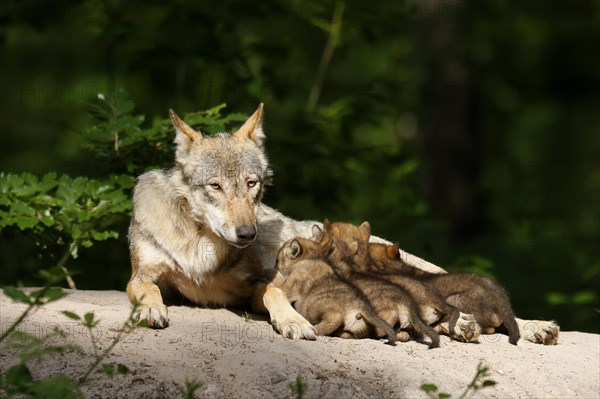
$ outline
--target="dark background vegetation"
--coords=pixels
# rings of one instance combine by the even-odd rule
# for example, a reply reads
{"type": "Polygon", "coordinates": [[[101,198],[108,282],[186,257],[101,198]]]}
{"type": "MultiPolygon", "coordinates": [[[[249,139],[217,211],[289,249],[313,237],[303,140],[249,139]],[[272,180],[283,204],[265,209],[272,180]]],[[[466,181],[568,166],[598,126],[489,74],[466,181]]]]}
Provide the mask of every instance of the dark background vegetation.
{"type": "MultiPolygon", "coordinates": [[[[1,171],[41,175],[50,171],[73,176],[102,177],[101,159],[83,148],[82,132],[93,123],[85,103],[98,94],[125,87],[135,104],[135,113],[146,115],[146,126],[166,117],[170,106],[182,114],[228,103],[224,112],[250,113],[264,101],[268,153],[276,175],[264,202],[297,219],[370,220],[375,234],[400,242],[404,249],[444,267],[490,272],[509,290],[517,313],[524,318],[556,319],[564,328],[599,332],[600,240],[600,1],[382,1],[177,1],[165,2],[94,0],[85,2],[26,0],[0,2],[0,93],[1,171]]],[[[129,273],[125,223],[121,224],[119,237],[82,250],[68,268],[81,272],[75,279],[80,289],[124,289],[129,273]]],[[[16,229],[2,230],[0,284],[35,284],[34,271],[54,262],[16,229]]]]}

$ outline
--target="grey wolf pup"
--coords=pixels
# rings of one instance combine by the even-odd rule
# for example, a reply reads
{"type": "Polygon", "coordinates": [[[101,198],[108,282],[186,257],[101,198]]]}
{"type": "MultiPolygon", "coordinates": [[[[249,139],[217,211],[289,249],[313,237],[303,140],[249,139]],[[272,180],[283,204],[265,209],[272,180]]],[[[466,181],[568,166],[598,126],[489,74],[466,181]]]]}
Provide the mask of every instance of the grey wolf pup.
{"type": "MultiPolygon", "coordinates": [[[[320,242],[333,241],[332,249],[327,258],[329,263],[336,274],[359,290],[369,302],[378,315],[397,331],[396,339],[407,342],[411,337],[420,338],[424,335],[430,338],[429,348],[439,347],[439,334],[421,318],[418,306],[413,297],[403,288],[387,281],[359,271],[353,264],[354,251],[347,246],[345,242],[334,236],[330,236],[327,230],[314,234],[314,237],[320,236],[320,242]]],[[[382,332],[378,329],[375,333],[380,337],[382,332]]]]}
{"type": "Polygon", "coordinates": [[[471,273],[433,274],[407,267],[400,259],[397,247],[373,243],[369,243],[371,229],[367,221],[358,227],[347,223],[337,223],[331,224],[326,220],[324,224],[325,231],[329,231],[345,242],[355,246],[354,267],[371,272],[370,274],[387,280],[400,285],[412,294],[416,294],[430,304],[437,304],[439,309],[439,303],[433,293],[437,291],[438,297],[452,307],[472,316],[476,322],[472,331],[463,331],[467,334],[456,334],[454,330],[458,319],[455,311],[446,328],[446,323],[441,324],[440,329],[446,333],[446,329],[454,338],[469,341],[479,335],[481,330],[485,332],[493,332],[498,326],[503,326],[508,330],[509,342],[516,345],[520,337],[518,326],[513,313],[508,296],[502,287],[486,277],[471,273]],[[424,290],[429,287],[429,295],[423,296],[424,290]],[[384,256],[380,256],[382,247],[385,248],[384,256]]]}
{"type": "Polygon", "coordinates": [[[389,325],[378,316],[361,293],[351,285],[340,279],[326,262],[327,253],[331,246],[331,242],[325,243],[319,243],[299,237],[288,241],[280,248],[277,264],[277,270],[281,272],[285,279],[281,287],[298,312],[307,318],[314,325],[318,335],[335,335],[345,338],[366,338],[372,335],[372,327],[379,329],[387,336],[389,344],[395,345],[395,332],[389,325]]]}
{"type": "Polygon", "coordinates": [[[132,272],[127,288],[129,299],[140,304],[135,318],[146,321],[151,328],[163,328],[169,325],[168,312],[161,295],[175,291],[196,304],[212,306],[234,306],[250,304],[255,311],[269,313],[273,325],[282,335],[293,338],[315,339],[315,332],[310,323],[295,311],[282,291],[267,279],[263,267],[269,259],[284,240],[282,230],[291,235],[301,235],[303,223],[294,224],[277,212],[260,204],[265,187],[270,181],[271,173],[263,148],[264,136],[262,125],[263,107],[261,103],[256,111],[234,135],[220,134],[213,137],[204,136],[187,125],[171,109],[170,114],[176,133],[175,166],[170,169],[150,171],[140,176],[133,194],[133,214],[129,230],[130,255],[132,272]],[[259,230],[263,240],[256,244],[259,230]]]}
{"type": "MultiPolygon", "coordinates": [[[[326,219],[323,224],[324,231],[336,239],[346,244],[338,248],[349,251],[345,255],[348,259],[352,259],[352,265],[356,271],[381,279],[385,280],[402,288],[412,296],[418,307],[421,319],[429,325],[435,326],[437,331],[448,335],[454,339],[466,342],[476,342],[481,333],[480,328],[471,314],[461,312],[455,307],[447,303],[445,299],[435,287],[426,281],[422,281],[400,272],[373,261],[369,255],[368,248],[380,245],[385,247],[385,244],[369,243],[371,229],[369,223],[365,222],[358,226],[348,223],[338,222],[332,224],[326,219]]],[[[425,273],[418,268],[414,273],[425,273]]]]}
{"type": "Polygon", "coordinates": [[[505,328],[508,332],[510,344],[516,345],[520,337],[519,327],[515,318],[508,296],[503,288],[487,277],[471,273],[432,274],[420,271],[416,271],[406,266],[397,255],[391,252],[395,249],[395,245],[387,246],[383,244],[369,244],[371,248],[369,252],[374,261],[381,265],[389,272],[408,275],[433,286],[449,304],[465,312],[473,315],[481,330],[486,333],[493,333],[499,328],[505,328]]]}

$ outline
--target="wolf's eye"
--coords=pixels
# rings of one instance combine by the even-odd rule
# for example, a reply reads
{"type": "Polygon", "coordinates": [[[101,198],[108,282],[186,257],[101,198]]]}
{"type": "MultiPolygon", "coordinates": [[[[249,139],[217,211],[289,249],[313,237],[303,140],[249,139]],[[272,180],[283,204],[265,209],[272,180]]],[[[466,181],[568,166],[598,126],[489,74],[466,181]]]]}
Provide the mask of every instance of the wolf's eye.
{"type": "Polygon", "coordinates": [[[217,190],[221,190],[221,188],[220,184],[216,183],[210,183],[209,185],[212,189],[217,190]]]}
{"type": "Polygon", "coordinates": [[[255,187],[257,183],[257,181],[255,180],[250,180],[247,182],[247,186],[250,188],[255,187]]]}

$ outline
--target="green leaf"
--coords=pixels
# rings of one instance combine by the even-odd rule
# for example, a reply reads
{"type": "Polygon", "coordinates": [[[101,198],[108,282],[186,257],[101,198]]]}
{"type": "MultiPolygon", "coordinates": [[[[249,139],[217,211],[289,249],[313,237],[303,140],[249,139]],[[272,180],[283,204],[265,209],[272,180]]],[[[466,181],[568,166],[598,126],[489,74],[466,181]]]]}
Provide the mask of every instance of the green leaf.
{"type": "Polygon", "coordinates": [[[10,368],[6,374],[6,383],[18,387],[24,387],[32,382],[32,376],[30,371],[25,364],[19,364],[10,368]]]}
{"type": "Polygon", "coordinates": [[[96,326],[99,322],[99,320],[95,320],[95,316],[93,312],[89,312],[84,315],[84,325],[89,328],[92,328],[96,326]]]}
{"type": "Polygon", "coordinates": [[[62,298],[66,295],[62,288],[58,287],[52,287],[47,289],[43,296],[47,299],[47,302],[52,302],[62,298]]]}
{"type": "Polygon", "coordinates": [[[34,397],[53,399],[78,399],[83,397],[76,384],[69,377],[62,375],[58,375],[34,383],[31,388],[34,397]]]}
{"type": "Polygon", "coordinates": [[[32,302],[30,298],[27,294],[20,290],[14,287],[4,287],[3,290],[4,294],[12,299],[16,302],[20,302],[26,304],[31,304],[32,302]]]}
{"type": "Polygon", "coordinates": [[[148,327],[148,321],[145,319],[144,319],[137,322],[136,326],[142,328],[144,328],[148,327]]]}
{"type": "Polygon", "coordinates": [[[32,207],[21,201],[17,200],[16,200],[11,204],[11,208],[12,212],[26,216],[33,216],[35,215],[35,211],[32,207]]]}
{"type": "Polygon", "coordinates": [[[117,373],[122,375],[126,375],[130,373],[130,370],[126,365],[122,364],[117,364],[117,373]]]}
{"type": "Polygon", "coordinates": [[[20,230],[25,230],[33,227],[37,225],[38,221],[37,217],[25,216],[17,216],[15,219],[17,225],[20,230]]]}
{"type": "Polygon", "coordinates": [[[482,388],[487,387],[495,386],[497,383],[495,381],[491,380],[486,380],[482,382],[482,388]]]}
{"type": "Polygon", "coordinates": [[[439,393],[438,395],[438,399],[446,399],[451,398],[451,395],[446,393],[439,393]]]}
{"type": "Polygon", "coordinates": [[[110,238],[118,238],[118,233],[115,231],[107,231],[99,232],[101,231],[92,230],[91,233],[92,238],[97,241],[102,241],[106,240],[110,238]]]}
{"type": "Polygon", "coordinates": [[[436,392],[438,388],[436,385],[432,384],[422,384],[420,388],[422,391],[427,393],[430,392],[436,392]]]}
{"type": "Polygon", "coordinates": [[[73,320],[81,320],[80,316],[73,312],[69,311],[62,311],[63,314],[69,318],[73,320]]]}

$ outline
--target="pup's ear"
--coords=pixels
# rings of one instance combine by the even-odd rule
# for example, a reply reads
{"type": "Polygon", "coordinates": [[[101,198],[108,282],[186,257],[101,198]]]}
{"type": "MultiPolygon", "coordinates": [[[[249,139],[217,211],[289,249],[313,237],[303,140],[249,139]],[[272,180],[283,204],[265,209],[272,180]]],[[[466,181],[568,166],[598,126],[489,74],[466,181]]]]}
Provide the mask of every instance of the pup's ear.
{"type": "Polygon", "coordinates": [[[194,142],[202,140],[202,134],[196,131],[179,118],[177,114],[170,108],[169,114],[176,131],[175,144],[176,142],[176,160],[180,161],[187,156],[194,142]]]}
{"type": "Polygon", "coordinates": [[[395,243],[392,245],[387,246],[386,251],[386,255],[391,259],[398,260],[400,259],[399,246],[397,243],[395,243]]]}
{"type": "Polygon", "coordinates": [[[368,221],[364,221],[359,227],[360,230],[363,236],[364,237],[368,240],[370,237],[371,233],[371,229],[370,225],[368,221]]]}
{"type": "Polygon", "coordinates": [[[237,136],[243,138],[247,138],[253,141],[259,148],[263,148],[263,144],[265,137],[264,132],[262,128],[263,110],[263,103],[260,103],[257,109],[252,116],[249,117],[246,121],[235,134],[237,136]]]}
{"type": "Polygon", "coordinates": [[[293,240],[290,244],[288,250],[288,256],[291,258],[296,258],[300,256],[302,252],[302,247],[298,240],[293,240]]]}
{"type": "Polygon", "coordinates": [[[319,226],[315,224],[312,228],[312,235],[311,239],[314,241],[320,241],[323,236],[323,231],[319,226]]]}
{"type": "Polygon", "coordinates": [[[331,232],[331,228],[332,226],[329,220],[328,219],[324,219],[323,224],[324,231],[329,232],[331,232]]]}

